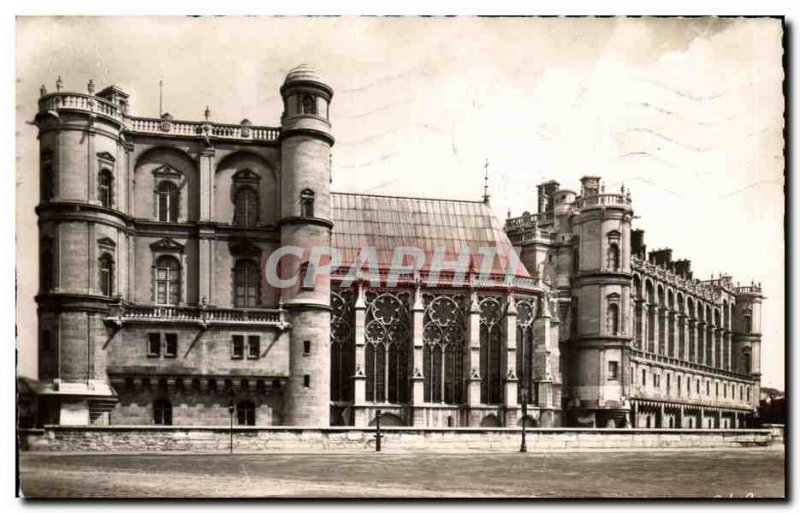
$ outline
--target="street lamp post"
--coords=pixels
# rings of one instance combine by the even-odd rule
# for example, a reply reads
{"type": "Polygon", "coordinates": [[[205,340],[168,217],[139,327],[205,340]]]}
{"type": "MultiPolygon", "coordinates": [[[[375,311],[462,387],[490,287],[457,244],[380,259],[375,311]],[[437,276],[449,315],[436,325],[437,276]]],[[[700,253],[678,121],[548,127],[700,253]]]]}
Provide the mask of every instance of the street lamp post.
{"type": "Polygon", "coordinates": [[[231,392],[229,399],[228,408],[230,419],[230,454],[233,454],[233,418],[235,409],[233,393],[231,392]]]}
{"type": "Polygon", "coordinates": [[[522,423],[521,440],[520,453],[527,453],[526,436],[526,429],[527,407],[527,400],[528,392],[526,387],[523,387],[521,392],[522,404],[522,423]]]}

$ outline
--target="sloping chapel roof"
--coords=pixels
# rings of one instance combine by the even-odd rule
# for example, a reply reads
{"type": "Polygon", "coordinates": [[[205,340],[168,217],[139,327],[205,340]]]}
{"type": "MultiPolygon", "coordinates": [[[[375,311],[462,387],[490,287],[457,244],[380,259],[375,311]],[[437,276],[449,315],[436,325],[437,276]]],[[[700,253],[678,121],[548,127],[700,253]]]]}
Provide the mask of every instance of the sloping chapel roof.
{"type": "MultiPolygon", "coordinates": [[[[477,201],[452,200],[345,193],[331,193],[333,226],[332,245],[341,251],[344,266],[354,263],[361,248],[370,246],[376,249],[380,266],[385,269],[389,267],[395,247],[408,246],[420,248],[426,255],[423,271],[429,270],[436,246],[443,248],[446,261],[456,261],[463,247],[468,246],[473,256],[471,265],[474,272],[480,271],[483,260],[479,248],[490,247],[498,251],[494,260],[491,273],[505,273],[508,266],[508,253],[514,250],[500,222],[493,214],[488,204],[477,201]]],[[[521,264],[513,275],[520,277],[531,277],[521,264]]]]}

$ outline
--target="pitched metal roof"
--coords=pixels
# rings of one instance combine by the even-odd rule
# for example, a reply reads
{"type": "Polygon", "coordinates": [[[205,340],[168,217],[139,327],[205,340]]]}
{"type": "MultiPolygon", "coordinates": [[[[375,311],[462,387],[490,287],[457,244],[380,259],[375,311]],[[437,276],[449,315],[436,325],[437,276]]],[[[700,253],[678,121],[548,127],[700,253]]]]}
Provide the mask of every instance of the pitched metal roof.
{"type": "MultiPolygon", "coordinates": [[[[361,248],[370,246],[376,249],[381,268],[389,268],[395,247],[409,246],[421,249],[425,254],[426,258],[423,270],[428,270],[436,247],[443,248],[445,261],[457,261],[462,247],[469,246],[472,256],[472,269],[476,272],[480,271],[483,259],[477,248],[490,247],[498,251],[494,260],[491,273],[505,273],[508,263],[508,254],[513,248],[500,223],[495,217],[486,203],[475,201],[450,200],[343,193],[331,193],[333,225],[332,245],[341,251],[344,266],[354,263],[361,248]]],[[[523,277],[530,276],[521,264],[515,275],[523,277]]]]}

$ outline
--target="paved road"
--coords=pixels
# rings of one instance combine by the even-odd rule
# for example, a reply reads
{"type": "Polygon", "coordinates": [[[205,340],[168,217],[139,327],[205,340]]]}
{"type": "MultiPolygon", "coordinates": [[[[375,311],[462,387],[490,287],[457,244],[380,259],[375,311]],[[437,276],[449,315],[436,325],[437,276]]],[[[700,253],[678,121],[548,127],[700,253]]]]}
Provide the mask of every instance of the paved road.
{"type": "Polygon", "coordinates": [[[162,454],[76,454],[22,453],[20,460],[20,476],[23,494],[27,497],[397,497],[721,497],[784,497],[784,450],[771,448],[705,451],[597,452],[561,452],[545,454],[336,454],[301,455],[279,454],[238,455],[162,454]]]}

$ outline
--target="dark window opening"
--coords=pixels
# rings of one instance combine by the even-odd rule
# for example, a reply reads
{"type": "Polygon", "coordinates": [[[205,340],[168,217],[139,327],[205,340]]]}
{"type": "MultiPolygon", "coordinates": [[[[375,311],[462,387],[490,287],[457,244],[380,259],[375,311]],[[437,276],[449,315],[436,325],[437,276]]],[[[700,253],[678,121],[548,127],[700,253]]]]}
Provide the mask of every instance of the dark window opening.
{"type": "Polygon", "coordinates": [[[49,237],[46,237],[41,240],[40,247],[40,287],[42,292],[49,292],[53,286],[53,239],[49,237]]]}
{"type": "Polygon", "coordinates": [[[306,355],[310,355],[311,353],[311,341],[307,340],[306,339],[303,343],[303,354],[306,355]]]}
{"type": "Polygon", "coordinates": [[[172,425],[172,407],[170,402],[166,399],[157,399],[153,405],[153,416],[155,425],[165,425],[167,426],[172,425]]]}
{"type": "Polygon", "coordinates": [[[148,357],[160,357],[161,351],[161,342],[160,333],[148,333],[148,351],[147,353],[148,357]]]}
{"type": "Polygon", "coordinates": [[[260,355],[260,336],[248,336],[248,359],[258,359],[260,355]]]}
{"type": "Polygon", "coordinates": [[[231,358],[235,359],[239,359],[243,358],[244,352],[244,336],[240,335],[232,335],[231,352],[231,358]]]}
{"type": "Polygon", "coordinates": [[[304,388],[310,388],[310,375],[306,374],[303,379],[303,384],[304,388]]]}
{"type": "Polygon", "coordinates": [[[255,426],[255,406],[253,402],[248,400],[239,402],[236,406],[236,413],[237,425],[244,426],[255,426]]]}
{"type": "Polygon", "coordinates": [[[317,115],[317,106],[315,97],[311,95],[307,94],[302,96],[301,105],[303,114],[317,115]]]}
{"type": "Polygon", "coordinates": [[[301,217],[314,217],[314,203],[315,193],[309,189],[305,189],[301,194],[301,217]]]}
{"type": "Polygon", "coordinates": [[[165,336],[165,357],[170,358],[175,358],[177,355],[177,350],[178,342],[176,333],[166,333],[165,336]]]}

